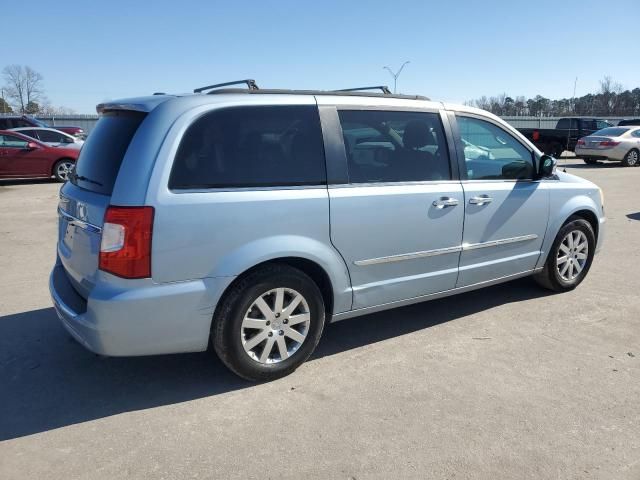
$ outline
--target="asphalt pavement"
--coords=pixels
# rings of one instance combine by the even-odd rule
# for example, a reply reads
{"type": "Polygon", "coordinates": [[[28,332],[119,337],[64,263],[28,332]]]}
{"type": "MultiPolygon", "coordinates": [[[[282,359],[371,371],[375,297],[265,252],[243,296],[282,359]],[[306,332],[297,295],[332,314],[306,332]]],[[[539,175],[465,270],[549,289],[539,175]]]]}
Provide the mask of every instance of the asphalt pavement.
{"type": "Polygon", "coordinates": [[[640,479],[640,168],[623,168],[617,165],[587,166],[573,159],[560,166],[603,187],[608,220],[606,241],[585,282],[572,293],[550,294],[527,278],[457,296],[349,320],[328,327],[315,355],[290,377],[257,386],[236,378],[210,353],[137,358],[101,358],[83,349],[60,327],[48,296],[47,279],[55,256],[57,184],[50,182],[0,182],[0,479],[14,479],[227,478],[364,479],[375,478],[492,479],[640,479]]]}

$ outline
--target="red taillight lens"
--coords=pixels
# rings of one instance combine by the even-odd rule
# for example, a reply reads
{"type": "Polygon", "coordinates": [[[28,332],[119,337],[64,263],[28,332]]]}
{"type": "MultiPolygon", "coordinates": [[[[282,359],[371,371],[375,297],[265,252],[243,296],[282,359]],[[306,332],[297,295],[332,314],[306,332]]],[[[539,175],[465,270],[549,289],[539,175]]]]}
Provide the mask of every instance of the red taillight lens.
{"type": "Polygon", "coordinates": [[[109,206],[105,214],[99,258],[99,269],[124,278],[146,278],[151,276],[151,246],[154,211],[153,207],[127,207],[109,206]]]}
{"type": "Polygon", "coordinates": [[[532,134],[532,138],[534,141],[538,141],[540,137],[540,134],[538,130],[534,130],[532,134]]]}
{"type": "Polygon", "coordinates": [[[579,139],[577,142],[578,145],[585,145],[585,141],[583,139],[579,139]]]}
{"type": "Polygon", "coordinates": [[[608,141],[603,141],[599,143],[600,146],[607,147],[614,147],[620,144],[620,142],[608,141]]]}

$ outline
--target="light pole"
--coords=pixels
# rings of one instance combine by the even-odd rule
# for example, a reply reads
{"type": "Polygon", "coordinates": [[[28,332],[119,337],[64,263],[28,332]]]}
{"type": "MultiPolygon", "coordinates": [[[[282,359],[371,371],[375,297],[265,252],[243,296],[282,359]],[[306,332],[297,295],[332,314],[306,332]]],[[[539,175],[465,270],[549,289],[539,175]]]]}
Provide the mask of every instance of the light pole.
{"type": "Polygon", "coordinates": [[[388,70],[394,79],[394,94],[396,93],[397,81],[397,80],[403,69],[406,65],[410,63],[410,61],[405,61],[401,66],[396,73],[393,72],[390,67],[386,66],[382,68],[388,70]]]}

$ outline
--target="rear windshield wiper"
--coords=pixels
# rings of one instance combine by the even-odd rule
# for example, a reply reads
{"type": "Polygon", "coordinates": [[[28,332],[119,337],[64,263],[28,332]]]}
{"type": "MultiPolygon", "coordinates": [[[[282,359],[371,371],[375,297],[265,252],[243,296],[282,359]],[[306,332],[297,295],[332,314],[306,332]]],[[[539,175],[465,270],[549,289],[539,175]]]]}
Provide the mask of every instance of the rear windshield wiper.
{"type": "Polygon", "coordinates": [[[74,181],[79,180],[94,184],[99,186],[103,186],[103,184],[97,181],[81,175],[77,175],[74,170],[70,176],[71,176],[71,180],[74,181]]]}

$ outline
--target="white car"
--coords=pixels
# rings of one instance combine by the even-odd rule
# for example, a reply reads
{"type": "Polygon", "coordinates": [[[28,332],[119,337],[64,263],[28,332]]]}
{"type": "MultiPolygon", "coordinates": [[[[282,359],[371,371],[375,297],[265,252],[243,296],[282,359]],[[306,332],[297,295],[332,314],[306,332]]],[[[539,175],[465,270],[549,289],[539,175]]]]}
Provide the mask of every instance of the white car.
{"type": "Polygon", "coordinates": [[[66,133],[52,128],[36,127],[22,127],[10,129],[12,130],[36,139],[48,145],[69,148],[76,148],[80,149],[84,143],[84,141],[66,133]]]}
{"type": "Polygon", "coordinates": [[[575,149],[576,156],[584,159],[585,163],[590,164],[595,164],[599,160],[621,161],[624,166],[640,166],[640,126],[619,126],[617,127],[610,127],[602,129],[578,140],[575,149]]]}

